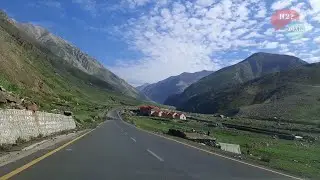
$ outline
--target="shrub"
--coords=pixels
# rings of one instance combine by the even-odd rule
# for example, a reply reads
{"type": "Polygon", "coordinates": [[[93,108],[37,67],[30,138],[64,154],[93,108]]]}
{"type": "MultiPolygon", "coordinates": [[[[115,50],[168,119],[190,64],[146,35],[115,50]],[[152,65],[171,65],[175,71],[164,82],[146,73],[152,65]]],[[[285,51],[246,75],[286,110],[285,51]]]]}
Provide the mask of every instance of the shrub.
{"type": "Polygon", "coordinates": [[[22,144],[26,142],[26,140],[20,137],[16,140],[16,144],[22,144]]]}
{"type": "Polygon", "coordinates": [[[1,145],[0,146],[0,152],[3,151],[4,152],[9,151],[12,147],[12,145],[7,144],[3,144],[1,145]]]}
{"type": "Polygon", "coordinates": [[[271,161],[271,157],[268,155],[264,155],[261,157],[261,161],[269,163],[271,161]]]}
{"type": "Polygon", "coordinates": [[[40,133],[37,137],[38,138],[43,138],[44,137],[43,134],[40,133]]]}

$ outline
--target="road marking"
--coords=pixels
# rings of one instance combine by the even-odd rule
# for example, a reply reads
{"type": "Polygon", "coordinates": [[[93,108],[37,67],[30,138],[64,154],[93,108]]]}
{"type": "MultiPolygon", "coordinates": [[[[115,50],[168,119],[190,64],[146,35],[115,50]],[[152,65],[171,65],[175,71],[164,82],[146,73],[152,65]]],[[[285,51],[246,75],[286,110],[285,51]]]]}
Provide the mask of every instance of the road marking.
{"type": "Polygon", "coordinates": [[[122,128],[114,121],[115,125],[121,130],[122,133],[124,131],[123,128],[122,128]]]}
{"type": "Polygon", "coordinates": [[[36,143],[22,149],[22,151],[25,151],[35,148],[35,147],[40,145],[48,141],[49,140],[43,140],[43,141],[36,143]]]}
{"type": "Polygon", "coordinates": [[[14,176],[30,167],[34,165],[42,160],[46,158],[63,149],[69,145],[82,138],[96,129],[94,129],[72,140],[57,148],[42,156],[20,167],[5,175],[1,177],[0,176],[0,180],[6,180],[14,176]]]}
{"type": "Polygon", "coordinates": [[[304,180],[304,179],[296,177],[286,174],[276,171],[263,167],[245,162],[243,161],[232,158],[219,154],[203,149],[197,147],[186,143],[184,143],[174,139],[150,132],[135,126],[129,123],[124,121],[119,114],[119,112],[117,112],[118,116],[123,123],[135,128],[138,130],[154,135],[168,140],[173,141],[180,144],[193,148],[199,150],[203,152],[209,153],[209,154],[217,156],[230,160],[247,165],[253,167],[267,171],[277,174],[281,175],[294,179],[300,180],[304,180]]]}
{"type": "Polygon", "coordinates": [[[163,162],[164,160],[156,154],[155,153],[148,149],[147,150],[148,152],[155,157],[160,161],[163,162]]]}
{"type": "Polygon", "coordinates": [[[135,142],[136,142],[136,139],[135,139],[131,137],[131,140],[135,142]]]}

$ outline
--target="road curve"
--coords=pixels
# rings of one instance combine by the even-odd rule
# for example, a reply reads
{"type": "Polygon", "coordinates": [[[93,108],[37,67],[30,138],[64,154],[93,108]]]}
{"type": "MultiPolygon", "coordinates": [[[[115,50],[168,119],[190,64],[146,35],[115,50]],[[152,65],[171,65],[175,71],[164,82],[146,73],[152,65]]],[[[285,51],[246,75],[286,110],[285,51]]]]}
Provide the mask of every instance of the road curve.
{"type": "Polygon", "coordinates": [[[257,180],[276,180],[293,179],[293,178],[251,166],[207,153],[194,148],[183,145],[139,130],[134,127],[127,124],[120,120],[116,112],[113,111],[108,114],[115,119],[108,121],[84,137],[32,166],[15,175],[10,179],[25,180],[29,180],[44,179],[49,180],[64,179],[69,180],[73,179],[77,180],[98,179],[124,180],[128,179],[133,180],[180,180],[211,180],[215,179],[222,180],[246,180],[250,179],[257,180]]]}

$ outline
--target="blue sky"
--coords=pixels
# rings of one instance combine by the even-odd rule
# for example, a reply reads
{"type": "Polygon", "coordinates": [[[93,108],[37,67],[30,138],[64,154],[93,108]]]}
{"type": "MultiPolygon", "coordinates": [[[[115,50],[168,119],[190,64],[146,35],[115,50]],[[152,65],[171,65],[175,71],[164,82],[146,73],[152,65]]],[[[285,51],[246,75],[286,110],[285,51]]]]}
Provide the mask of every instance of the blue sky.
{"type": "Polygon", "coordinates": [[[113,72],[133,85],[139,85],[147,82],[152,83],[183,72],[194,72],[204,70],[216,70],[243,60],[251,54],[259,51],[292,55],[299,57],[308,62],[320,62],[320,5],[319,0],[183,0],[59,0],[30,0],[24,3],[19,0],[1,0],[0,5],[11,17],[20,22],[30,22],[45,27],[55,34],[65,39],[97,59],[113,72]],[[270,22],[270,18],[275,10],[290,9],[297,11],[300,15],[300,22],[305,28],[304,36],[297,39],[291,39],[285,28],[276,32],[270,22]]]}

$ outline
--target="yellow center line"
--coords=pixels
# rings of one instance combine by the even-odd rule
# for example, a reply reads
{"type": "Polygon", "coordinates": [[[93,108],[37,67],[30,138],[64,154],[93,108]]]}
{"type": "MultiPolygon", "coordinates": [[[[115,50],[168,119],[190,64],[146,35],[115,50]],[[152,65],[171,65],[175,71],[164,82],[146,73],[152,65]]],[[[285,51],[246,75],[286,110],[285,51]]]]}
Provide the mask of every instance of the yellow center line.
{"type": "Polygon", "coordinates": [[[38,158],[20,167],[5,175],[1,177],[0,176],[0,180],[6,180],[14,176],[23,171],[39,162],[44,159],[50,156],[64,148],[78,140],[90,133],[94,130],[94,129],[72,140],[57,148],[38,158]]]}

